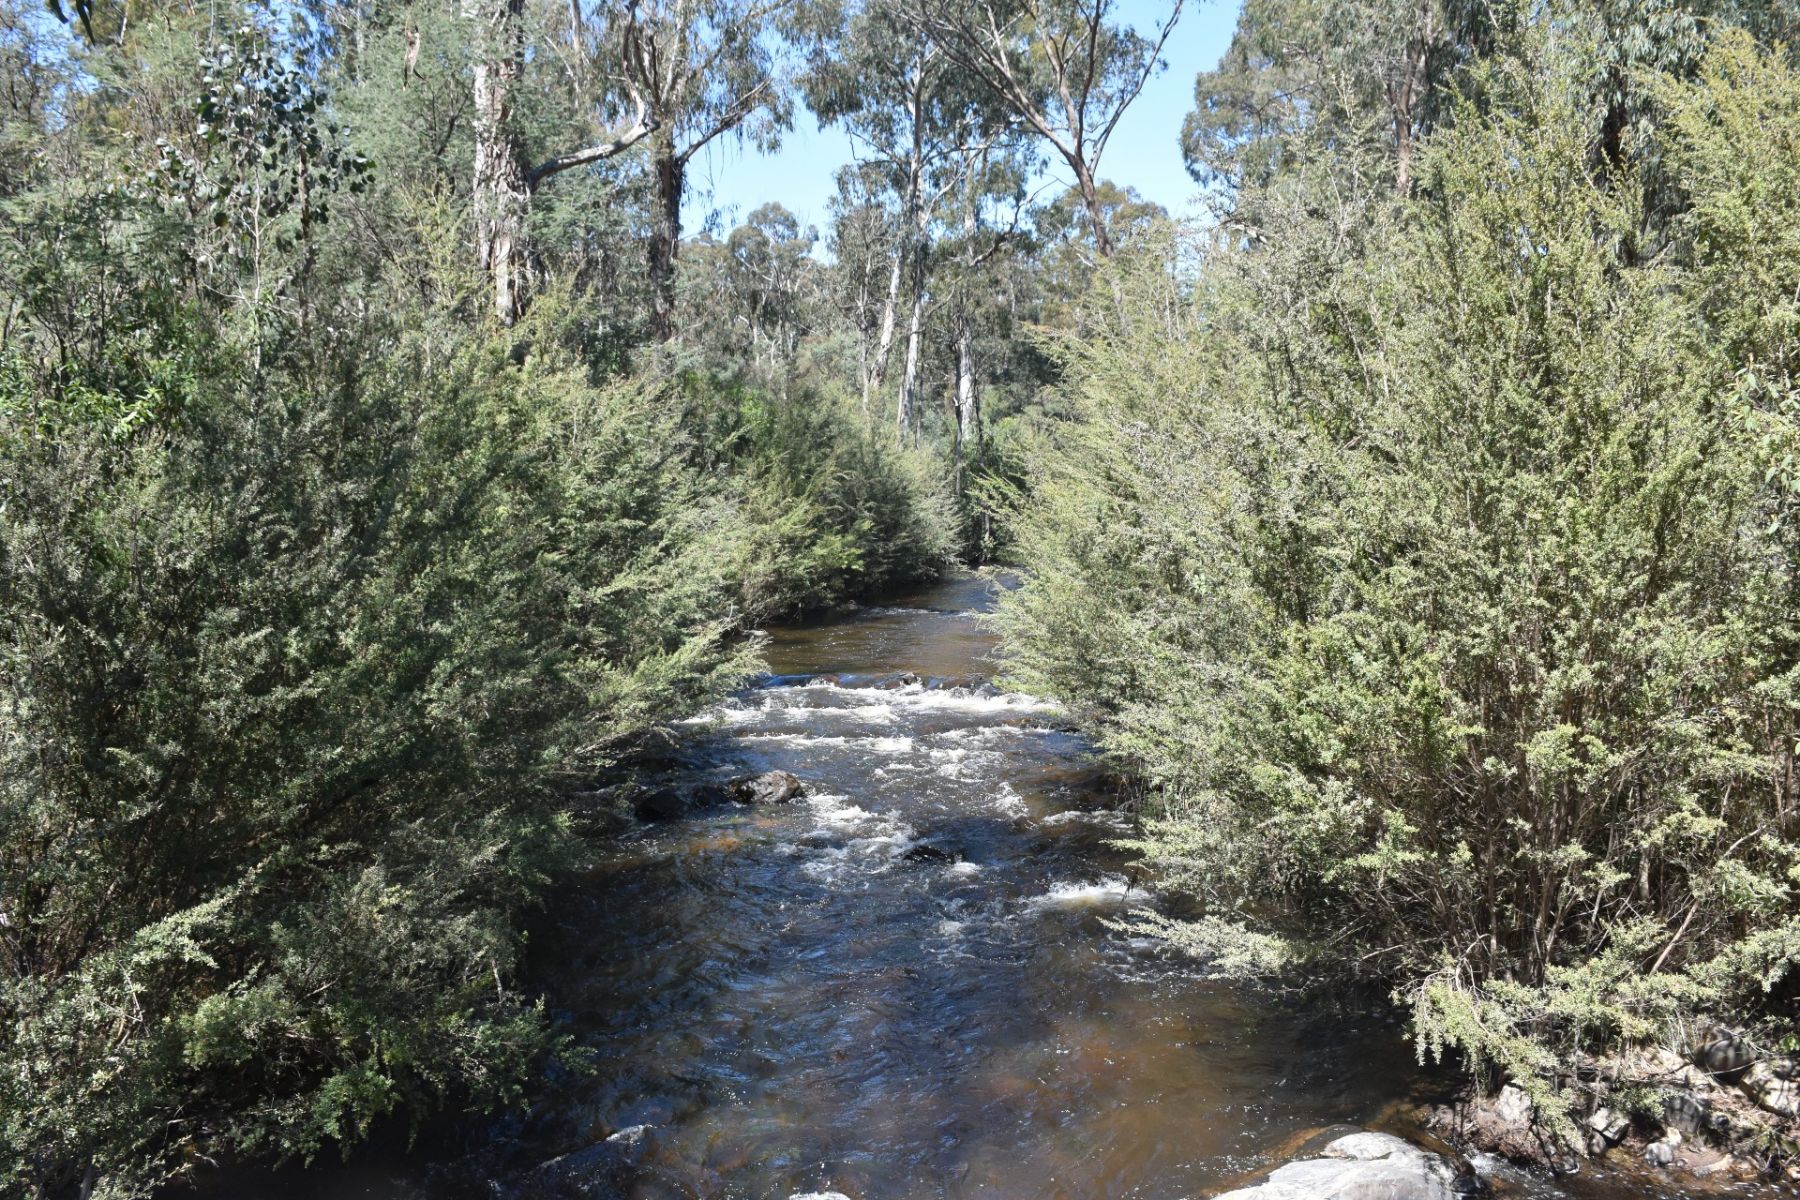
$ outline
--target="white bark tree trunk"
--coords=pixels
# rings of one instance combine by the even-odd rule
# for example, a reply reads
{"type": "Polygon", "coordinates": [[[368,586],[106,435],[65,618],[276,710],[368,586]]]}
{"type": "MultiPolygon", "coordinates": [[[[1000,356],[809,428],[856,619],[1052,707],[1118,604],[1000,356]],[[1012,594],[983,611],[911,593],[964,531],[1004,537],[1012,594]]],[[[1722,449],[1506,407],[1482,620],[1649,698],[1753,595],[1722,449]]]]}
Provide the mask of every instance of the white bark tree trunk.
{"type": "Polygon", "coordinates": [[[504,325],[513,325],[524,311],[529,253],[525,237],[530,194],[526,168],[511,132],[510,119],[513,91],[523,70],[523,0],[472,0],[466,10],[476,23],[477,50],[473,81],[475,154],[474,161],[473,204],[478,262],[492,280],[495,314],[504,325]]]}

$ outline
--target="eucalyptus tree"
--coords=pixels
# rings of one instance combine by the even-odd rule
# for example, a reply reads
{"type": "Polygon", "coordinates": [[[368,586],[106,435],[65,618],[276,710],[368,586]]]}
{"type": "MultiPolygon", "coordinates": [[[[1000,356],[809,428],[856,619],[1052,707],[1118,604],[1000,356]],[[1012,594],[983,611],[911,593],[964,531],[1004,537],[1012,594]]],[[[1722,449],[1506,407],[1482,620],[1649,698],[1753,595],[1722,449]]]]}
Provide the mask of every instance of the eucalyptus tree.
{"type": "MultiPolygon", "coordinates": [[[[894,348],[903,283],[911,277],[916,309],[922,309],[930,211],[941,195],[929,195],[931,178],[948,155],[961,131],[953,126],[954,114],[939,102],[949,64],[936,45],[912,38],[907,0],[874,0],[851,7],[837,28],[815,45],[804,81],[806,99],[822,124],[839,124],[848,131],[862,156],[863,182],[878,180],[895,196],[898,220],[875,347],[863,358],[862,393],[865,410],[883,385],[894,348]]],[[[904,387],[898,424],[904,437],[911,391],[904,387]]]]}
{"type": "Polygon", "coordinates": [[[1017,138],[1018,125],[975,76],[930,39],[916,36],[928,14],[922,0],[867,0],[847,11],[838,27],[816,45],[805,81],[806,96],[822,123],[840,123],[866,155],[865,169],[896,197],[899,227],[889,265],[887,286],[874,351],[863,356],[862,388],[865,410],[883,384],[894,349],[903,298],[906,311],[906,347],[895,421],[897,436],[904,441],[915,434],[932,259],[933,229],[944,203],[965,189],[970,173],[999,147],[1017,138]],[[907,54],[894,55],[895,45],[911,46],[907,54]]]}
{"type": "Polygon", "coordinates": [[[1517,10],[1476,0],[1245,0],[1231,44],[1217,67],[1196,76],[1194,111],[1185,120],[1180,145],[1189,171],[1199,183],[1222,187],[1228,202],[1299,164],[1327,164],[1346,173],[1374,172],[1399,195],[1411,192],[1417,143],[1436,121],[1447,96],[1445,83],[1473,58],[1493,52],[1517,26],[1517,10]]]}
{"type": "Polygon", "coordinates": [[[811,323],[810,300],[822,269],[810,256],[818,237],[816,229],[802,224],[788,209],[776,202],[761,205],[725,239],[725,274],[730,290],[734,322],[741,324],[748,336],[750,359],[774,371],[790,363],[811,323]]]}
{"type": "Polygon", "coordinates": [[[891,319],[898,294],[903,235],[888,202],[889,190],[880,163],[863,161],[842,166],[836,176],[837,191],[829,203],[830,220],[828,240],[835,290],[853,325],[857,344],[857,375],[864,418],[871,416],[873,394],[878,384],[887,348],[878,343],[886,322],[885,335],[892,339],[891,319]]]}
{"type": "Polygon", "coordinates": [[[725,134],[749,138],[762,150],[773,150],[792,119],[792,95],[783,71],[787,36],[800,11],[797,0],[629,0],[623,18],[611,22],[620,37],[621,85],[643,103],[650,134],[655,210],[647,257],[653,288],[652,331],[659,341],[674,336],[675,278],[682,229],[681,214],[688,164],[699,151],[725,134]]]}
{"type": "Polygon", "coordinates": [[[1027,182],[1033,163],[1024,145],[1018,141],[965,147],[956,175],[959,184],[954,216],[946,236],[950,338],[954,357],[954,481],[959,495],[965,493],[970,465],[982,455],[982,372],[977,349],[979,331],[997,296],[1003,294],[993,267],[1015,246],[1027,218],[1027,182]]]}
{"type": "Polygon", "coordinates": [[[641,52],[644,38],[634,6],[611,19],[618,27],[611,42],[591,43],[582,36],[586,24],[580,0],[571,0],[572,42],[582,53],[570,79],[576,87],[590,90],[598,137],[581,148],[552,155],[531,166],[512,113],[526,60],[526,0],[468,0],[465,13],[473,24],[476,49],[473,74],[475,148],[473,198],[477,259],[492,280],[495,315],[506,325],[515,322],[524,310],[530,256],[527,241],[527,220],[533,191],[553,175],[615,157],[650,135],[658,126],[628,68],[608,73],[601,58],[614,46],[625,61],[641,52]],[[616,82],[631,102],[630,116],[617,123],[610,84],[616,82]]]}
{"type": "Polygon", "coordinates": [[[1089,211],[1096,248],[1102,256],[1110,256],[1115,246],[1098,196],[1101,159],[1124,114],[1151,77],[1166,65],[1161,55],[1186,0],[1171,0],[1166,17],[1147,35],[1114,20],[1116,0],[921,0],[919,28],[953,62],[972,75],[1067,167],[1089,211]]]}
{"type": "Polygon", "coordinates": [[[71,69],[34,36],[33,25],[40,17],[36,0],[0,0],[0,198],[17,194],[27,186],[33,164],[40,161],[50,110],[71,85],[71,69]]]}

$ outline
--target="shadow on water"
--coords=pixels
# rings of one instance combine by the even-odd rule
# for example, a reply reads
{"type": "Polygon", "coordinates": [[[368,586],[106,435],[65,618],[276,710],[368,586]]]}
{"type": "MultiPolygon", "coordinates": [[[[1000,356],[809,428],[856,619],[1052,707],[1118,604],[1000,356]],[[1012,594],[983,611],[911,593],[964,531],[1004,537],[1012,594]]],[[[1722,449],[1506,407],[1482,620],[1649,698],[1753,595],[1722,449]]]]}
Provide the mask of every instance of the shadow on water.
{"type": "Polygon", "coordinates": [[[1378,1010],[1333,1012],[1225,982],[1107,923],[1146,896],[1126,883],[1124,858],[1106,844],[1130,823],[1107,809],[1102,780],[1046,702],[986,687],[994,641],[978,615],[993,604],[987,581],[966,576],[828,624],[771,631],[769,680],[686,725],[677,781],[689,784],[776,769],[795,772],[809,793],[791,805],[722,808],[632,831],[599,847],[591,871],[555,899],[534,937],[533,971],[592,1070],[548,1085],[552,1101],[496,1130],[437,1129],[412,1148],[376,1145],[345,1168],[211,1174],[203,1193],[294,1200],[531,1194],[534,1165],[565,1154],[562,1195],[781,1197],[819,1191],[864,1198],[1200,1196],[1261,1165],[1303,1131],[1338,1122],[1368,1123],[1422,1084],[1400,1027],[1378,1010]]]}

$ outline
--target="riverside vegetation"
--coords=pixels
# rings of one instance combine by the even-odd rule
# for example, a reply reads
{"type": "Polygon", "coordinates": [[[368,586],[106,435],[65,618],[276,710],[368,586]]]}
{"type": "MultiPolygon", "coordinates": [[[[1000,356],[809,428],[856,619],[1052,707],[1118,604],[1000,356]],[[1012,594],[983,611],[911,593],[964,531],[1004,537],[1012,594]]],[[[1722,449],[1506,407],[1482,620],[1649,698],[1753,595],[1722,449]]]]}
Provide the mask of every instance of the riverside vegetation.
{"type": "MultiPolygon", "coordinates": [[[[290,30],[263,7],[95,5],[66,30],[36,3],[0,5],[6,114],[0,157],[0,1067],[0,1193],[138,1195],[204,1153],[303,1156],[360,1139],[380,1116],[516,1103],[558,1045],[540,1002],[517,986],[522,915],[582,846],[567,795],[753,669],[745,627],[934,572],[953,554],[956,531],[945,475],[934,458],[892,445],[826,394],[823,373],[727,371],[725,347],[650,343],[632,292],[580,273],[634,232],[595,176],[544,219],[532,262],[541,293],[506,326],[490,318],[487,278],[467,250],[470,49],[454,7],[290,30]]],[[[569,114],[530,110],[551,130],[569,114]]],[[[324,5],[315,22],[355,15],[324,5]]]]}
{"type": "Polygon", "coordinates": [[[1142,774],[1146,823],[1136,844],[1162,885],[1201,904],[1193,919],[1144,914],[1141,927],[1245,972],[1347,973],[1386,984],[1408,1009],[1422,1057],[1454,1052],[1490,1082],[1520,1088],[1557,1141],[1586,1146],[1577,1125],[1599,1102],[1659,1129],[1685,1053],[1732,1030],[1764,1110],[1746,1142],[1776,1164],[1792,1156],[1800,964],[1796,505],[1799,79],[1785,42],[1758,42],[1776,6],[1618,4],[1481,10],[1466,28],[1350,29],[1311,7],[1250,4],[1221,74],[1203,77],[1187,152],[1230,191],[1229,217],[1205,233],[1171,233],[1116,271],[1103,329],[1055,341],[1074,418],[1037,444],[1015,530],[1035,579],[1002,613],[1018,680],[1083,705],[1108,749],[1142,774]],[[1396,113],[1381,46],[1423,48],[1421,116],[1396,113]]]}
{"type": "Polygon", "coordinates": [[[524,1107],[546,1076],[583,1068],[522,973],[525,921],[598,837],[579,796],[758,670],[753,627],[996,557],[1028,570],[998,616],[1014,678],[1067,704],[1141,786],[1143,864],[1168,904],[1131,919],[1175,947],[1245,974],[1374,979],[1407,1006],[1422,1055],[1457,1054],[1487,1086],[1510,1081],[1565,1140],[1597,1102],[1662,1121],[1660,1058],[1728,1028],[1764,1072],[1763,1161],[1791,1156],[1800,988],[1800,693],[1800,87],[1790,6],[1744,0],[1244,2],[1230,52],[1200,76],[1180,147],[1213,215],[1185,226],[1103,174],[1110,135],[1159,62],[1180,3],[1135,29],[1102,0],[684,2],[0,0],[0,1180],[26,1196],[137,1196],[219,1157],[311,1158],[436,1111],[524,1107]],[[867,150],[839,173],[825,242],[778,204],[684,232],[694,156],[725,139],[773,147],[804,105],[867,150]],[[1046,161],[1073,186],[1037,202],[1046,161]]]}

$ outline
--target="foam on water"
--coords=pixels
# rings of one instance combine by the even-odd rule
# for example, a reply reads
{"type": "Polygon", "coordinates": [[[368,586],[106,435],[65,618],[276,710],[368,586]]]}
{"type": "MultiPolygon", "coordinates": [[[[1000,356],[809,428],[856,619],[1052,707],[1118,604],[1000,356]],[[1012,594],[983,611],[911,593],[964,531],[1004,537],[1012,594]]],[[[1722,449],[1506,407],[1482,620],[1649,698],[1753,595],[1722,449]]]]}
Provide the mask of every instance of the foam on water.
{"type": "Polygon", "coordinates": [[[888,831],[853,838],[841,845],[829,846],[817,850],[812,858],[801,866],[801,871],[811,877],[826,881],[835,881],[847,873],[881,873],[892,867],[908,849],[917,842],[916,832],[902,823],[895,822],[888,831]]]}
{"type": "Polygon", "coordinates": [[[672,724],[681,727],[733,726],[747,724],[758,719],[764,710],[748,707],[736,701],[729,701],[705,710],[693,716],[677,720],[672,724]]]}
{"type": "Polygon", "coordinates": [[[872,819],[874,815],[851,801],[845,796],[828,793],[809,793],[805,798],[806,803],[821,821],[835,825],[847,825],[860,823],[872,819]]]}
{"type": "Polygon", "coordinates": [[[914,748],[914,738],[904,736],[874,737],[858,737],[823,735],[804,733],[783,732],[779,733],[740,733],[734,736],[736,741],[744,743],[765,743],[806,748],[821,747],[841,747],[861,749],[880,754],[907,754],[914,748]]]}
{"type": "Polygon", "coordinates": [[[817,826],[799,835],[794,851],[809,856],[800,869],[810,877],[831,881],[849,870],[883,872],[918,841],[918,831],[894,814],[871,811],[838,794],[820,792],[807,795],[803,803],[812,811],[817,826]]]}
{"type": "Polygon", "coordinates": [[[1046,894],[1029,899],[1026,906],[1033,909],[1113,907],[1123,903],[1131,889],[1128,881],[1123,876],[1106,876],[1097,881],[1066,881],[1053,884],[1046,894]]]}
{"type": "MultiPolygon", "coordinates": [[[[949,764],[958,751],[984,750],[993,761],[990,739],[1035,731],[1000,724],[1008,719],[1060,712],[1052,702],[1026,693],[981,693],[960,689],[931,689],[916,683],[887,689],[848,687],[833,683],[815,682],[746,692],[675,724],[683,728],[729,732],[739,740],[772,745],[866,747],[871,753],[900,755],[913,750],[913,739],[900,736],[856,736],[854,727],[890,728],[918,717],[949,717],[981,722],[970,729],[951,729],[931,736],[948,744],[933,748],[932,761],[949,764]],[[816,732],[779,726],[816,726],[821,722],[836,722],[837,733],[816,732]],[[758,726],[779,728],[759,732],[758,726]],[[848,722],[853,732],[841,732],[848,722]]],[[[968,778],[962,771],[939,768],[948,778],[968,778]]]]}
{"type": "MultiPolygon", "coordinates": [[[[823,702],[814,707],[845,711],[893,711],[900,706],[913,711],[1008,715],[1052,713],[1060,711],[1052,701],[1026,693],[1010,692],[980,694],[962,689],[931,689],[916,683],[888,689],[847,688],[837,684],[815,682],[782,691],[803,693],[823,702]],[[882,696],[884,700],[872,704],[867,701],[870,696],[882,696]]],[[[791,704],[771,699],[771,706],[791,708],[791,704]]]]}
{"type": "Polygon", "coordinates": [[[1112,811],[1071,809],[1045,816],[1040,824],[1053,828],[1077,824],[1093,825],[1120,832],[1129,832],[1132,827],[1131,818],[1125,814],[1112,811]]]}
{"type": "Polygon", "coordinates": [[[1000,789],[991,799],[992,804],[1001,814],[1013,817],[1024,817],[1029,811],[1023,799],[1010,783],[1003,783],[1000,789]]]}

